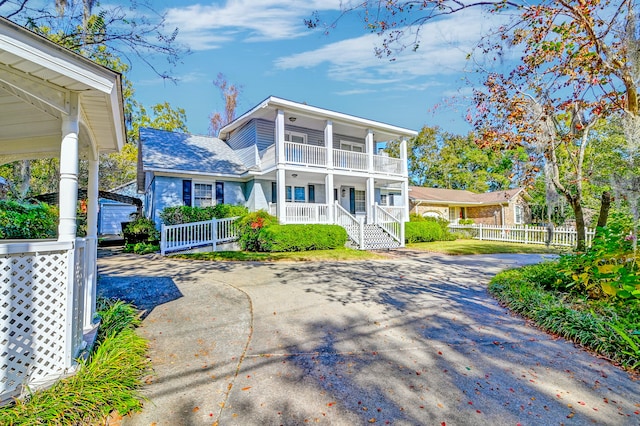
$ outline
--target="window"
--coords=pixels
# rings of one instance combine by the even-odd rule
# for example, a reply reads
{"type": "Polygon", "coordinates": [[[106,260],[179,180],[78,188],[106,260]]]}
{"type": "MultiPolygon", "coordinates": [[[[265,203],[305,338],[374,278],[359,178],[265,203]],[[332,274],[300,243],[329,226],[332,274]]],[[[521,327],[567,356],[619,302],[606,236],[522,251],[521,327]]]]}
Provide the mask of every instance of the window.
{"type": "Polygon", "coordinates": [[[271,182],[271,202],[273,203],[277,203],[277,183],[275,182],[271,182]]]}
{"type": "Polygon", "coordinates": [[[523,220],[524,212],[523,207],[520,205],[515,205],[514,208],[514,220],[515,224],[523,224],[523,220]]]}
{"type": "Polygon", "coordinates": [[[222,182],[216,182],[216,204],[224,204],[224,183],[222,182]]]}
{"type": "Polygon", "coordinates": [[[292,201],[292,187],[290,186],[286,186],[286,201],[292,201]]]}
{"type": "Polygon", "coordinates": [[[367,209],[365,209],[366,204],[365,197],[365,191],[357,190],[355,190],[355,211],[358,212],[363,212],[367,209]]]}
{"type": "Polygon", "coordinates": [[[183,185],[182,190],[183,188],[182,196],[184,205],[187,206],[192,206],[192,184],[191,180],[184,180],[182,181],[183,185]]]}
{"type": "Polygon", "coordinates": [[[456,211],[456,207],[449,207],[449,221],[455,223],[456,223],[457,218],[456,211]]]}
{"type": "Polygon", "coordinates": [[[340,149],[355,152],[360,152],[360,153],[364,152],[364,144],[355,142],[347,141],[340,141],[340,149]]]}
{"type": "Polygon", "coordinates": [[[294,197],[295,197],[294,201],[297,202],[305,202],[305,188],[296,186],[294,189],[294,197]]]}
{"type": "Polygon", "coordinates": [[[303,133],[289,131],[285,131],[285,141],[303,144],[305,144],[307,139],[307,135],[303,133]]]}
{"type": "Polygon", "coordinates": [[[311,203],[315,203],[315,186],[313,185],[308,185],[308,201],[311,203]]]}
{"type": "Polygon", "coordinates": [[[212,192],[213,188],[211,184],[194,183],[193,188],[193,207],[202,207],[211,206],[213,201],[212,196],[212,192]]]}
{"type": "Polygon", "coordinates": [[[381,194],[380,197],[380,204],[383,206],[388,206],[388,199],[386,194],[381,194]]]}

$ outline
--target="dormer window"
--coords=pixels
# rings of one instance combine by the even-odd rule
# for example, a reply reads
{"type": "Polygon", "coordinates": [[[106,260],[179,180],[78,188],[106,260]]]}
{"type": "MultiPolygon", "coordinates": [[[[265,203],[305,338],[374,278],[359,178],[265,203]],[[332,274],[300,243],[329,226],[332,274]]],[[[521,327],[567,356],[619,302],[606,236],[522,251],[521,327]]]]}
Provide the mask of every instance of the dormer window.
{"type": "Polygon", "coordinates": [[[290,131],[286,131],[285,134],[285,141],[290,142],[298,143],[302,144],[306,144],[307,140],[307,135],[303,133],[290,131]]]}

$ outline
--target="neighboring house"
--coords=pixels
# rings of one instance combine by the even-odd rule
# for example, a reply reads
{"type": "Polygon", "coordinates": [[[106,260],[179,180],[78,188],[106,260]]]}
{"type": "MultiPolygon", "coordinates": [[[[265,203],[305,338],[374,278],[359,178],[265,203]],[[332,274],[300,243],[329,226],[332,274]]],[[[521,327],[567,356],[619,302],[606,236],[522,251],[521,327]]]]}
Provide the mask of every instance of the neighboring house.
{"type": "Polygon", "coordinates": [[[191,135],[148,129],[140,129],[138,189],[145,193],[145,214],[159,223],[159,214],[165,207],[180,205],[203,206],[221,203],[246,205],[251,211],[266,210],[277,216],[281,223],[340,223],[346,214],[373,227],[385,215],[376,213],[376,204],[383,206],[401,222],[408,220],[408,191],[406,139],[418,135],[415,131],[274,97],[270,97],[222,129],[218,138],[191,135]],[[401,158],[392,158],[381,152],[387,141],[401,140],[401,158]]]}
{"type": "Polygon", "coordinates": [[[526,224],[531,222],[531,212],[527,201],[530,197],[523,188],[477,194],[470,191],[411,186],[409,193],[411,208],[411,213],[442,218],[454,223],[458,223],[460,219],[470,219],[477,224],[506,226],[526,224]]]}
{"type": "Polygon", "coordinates": [[[142,198],[137,192],[137,184],[135,180],[112,189],[108,191],[110,198],[105,198],[101,191],[99,201],[98,234],[103,235],[116,235],[122,233],[122,223],[131,221],[131,216],[142,212],[142,198]]]}

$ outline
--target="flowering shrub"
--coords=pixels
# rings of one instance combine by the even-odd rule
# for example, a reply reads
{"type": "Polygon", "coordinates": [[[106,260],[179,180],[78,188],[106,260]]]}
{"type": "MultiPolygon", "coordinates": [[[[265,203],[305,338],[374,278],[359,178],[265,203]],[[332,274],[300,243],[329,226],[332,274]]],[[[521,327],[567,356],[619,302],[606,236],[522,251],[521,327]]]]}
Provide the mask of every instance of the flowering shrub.
{"type": "Polygon", "coordinates": [[[269,214],[263,210],[247,214],[236,221],[235,223],[238,229],[239,237],[238,242],[243,250],[252,251],[263,251],[260,244],[259,237],[261,229],[270,225],[279,223],[278,222],[277,218],[269,214]]]}

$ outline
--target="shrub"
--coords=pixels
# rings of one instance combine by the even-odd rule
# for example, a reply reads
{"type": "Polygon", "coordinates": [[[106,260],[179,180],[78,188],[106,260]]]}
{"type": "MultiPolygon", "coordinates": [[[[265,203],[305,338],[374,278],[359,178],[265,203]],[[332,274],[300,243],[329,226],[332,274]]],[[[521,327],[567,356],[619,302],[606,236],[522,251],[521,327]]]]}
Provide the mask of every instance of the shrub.
{"type": "Polygon", "coordinates": [[[160,217],[164,224],[169,225],[206,221],[216,218],[218,219],[232,217],[243,216],[248,213],[248,209],[240,205],[218,204],[214,206],[200,207],[181,206],[167,207],[160,213],[160,217]]]}
{"type": "Polygon", "coordinates": [[[160,238],[160,232],[155,228],[155,224],[151,219],[140,217],[127,224],[124,230],[124,234],[125,244],[150,243],[157,243],[160,238]]]}
{"type": "Polygon", "coordinates": [[[441,240],[444,238],[444,234],[439,224],[434,221],[425,221],[423,222],[411,222],[405,223],[405,240],[407,243],[428,242],[441,240]]]}
{"type": "Polygon", "coordinates": [[[460,219],[458,223],[462,225],[470,225],[474,224],[474,220],[472,219],[460,219]]]}
{"type": "Polygon", "coordinates": [[[262,251],[273,252],[284,252],[333,249],[343,247],[347,240],[347,234],[345,229],[338,225],[308,224],[289,224],[287,225],[272,225],[267,227],[263,227],[259,233],[258,238],[259,244],[262,251]]]}
{"type": "Polygon", "coordinates": [[[12,201],[0,201],[0,238],[9,239],[36,239],[53,238],[57,235],[58,213],[57,208],[48,205],[44,203],[34,204],[25,204],[12,201]]]}
{"type": "Polygon", "coordinates": [[[160,248],[159,244],[148,242],[140,242],[136,243],[131,243],[125,244],[123,251],[126,253],[133,253],[142,255],[147,254],[158,252],[160,248]]]}
{"type": "Polygon", "coordinates": [[[250,213],[238,219],[235,223],[238,229],[238,241],[242,250],[253,251],[261,251],[260,244],[258,238],[261,229],[270,225],[278,224],[278,220],[276,217],[269,214],[263,210],[250,213]]]}

